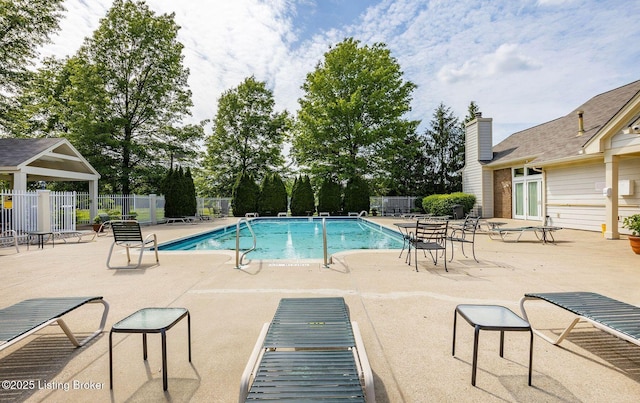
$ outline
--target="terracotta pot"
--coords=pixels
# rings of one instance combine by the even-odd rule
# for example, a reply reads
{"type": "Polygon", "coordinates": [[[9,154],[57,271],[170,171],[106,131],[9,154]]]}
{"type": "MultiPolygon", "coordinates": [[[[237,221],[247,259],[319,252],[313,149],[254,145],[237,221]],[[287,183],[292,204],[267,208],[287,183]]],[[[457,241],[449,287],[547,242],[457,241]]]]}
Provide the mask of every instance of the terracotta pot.
{"type": "Polygon", "coordinates": [[[631,236],[630,234],[629,239],[632,250],[637,254],[640,254],[640,237],[638,236],[631,236]]]}
{"type": "MultiPolygon", "coordinates": [[[[100,230],[101,224],[94,224],[96,223],[92,224],[92,228],[94,232],[98,232],[100,230]]],[[[101,230],[100,232],[102,232],[101,230]]]]}

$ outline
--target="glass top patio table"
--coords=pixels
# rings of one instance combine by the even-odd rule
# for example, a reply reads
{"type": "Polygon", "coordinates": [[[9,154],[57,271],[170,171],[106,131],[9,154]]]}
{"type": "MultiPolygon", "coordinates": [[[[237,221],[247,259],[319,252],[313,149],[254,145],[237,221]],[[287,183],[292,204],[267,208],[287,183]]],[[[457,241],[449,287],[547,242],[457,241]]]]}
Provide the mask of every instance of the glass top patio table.
{"type": "Polygon", "coordinates": [[[162,338],[162,368],[163,388],[166,392],[168,386],[166,340],[166,333],[170,329],[182,319],[186,316],[187,320],[188,344],[188,352],[189,362],[191,362],[191,340],[190,317],[189,311],[185,308],[172,308],[164,307],[162,308],[144,308],[137,311],[113,325],[109,334],[109,345],[110,389],[113,389],[113,358],[112,337],[113,333],[141,333],[143,336],[143,359],[147,361],[147,333],[160,333],[162,338]]]}
{"type": "Polygon", "coordinates": [[[504,357],[504,331],[528,331],[530,335],[528,385],[531,387],[533,350],[533,332],[529,323],[509,309],[503,306],[495,305],[483,305],[461,304],[456,307],[454,312],[453,335],[452,355],[455,355],[456,331],[457,314],[460,314],[469,324],[475,328],[472,367],[472,378],[471,383],[474,387],[476,383],[477,357],[478,357],[478,340],[480,330],[500,331],[500,357],[504,357]]]}
{"type": "Polygon", "coordinates": [[[496,305],[471,305],[461,304],[456,307],[457,312],[472,326],[478,326],[482,329],[489,330],[514,330],[518,329],[527,330],[530,328],[530,324],[512,311],[505,307],[496,305]]]}
{"type": "Polygon", "coordinates": [[[160,332],[169,329],[188,313],[187,309],[183,308],[143,308],[113,325],[112,330],[116,332],[122,332],[133,333],[137,332],[144,333],[160,332]]]}

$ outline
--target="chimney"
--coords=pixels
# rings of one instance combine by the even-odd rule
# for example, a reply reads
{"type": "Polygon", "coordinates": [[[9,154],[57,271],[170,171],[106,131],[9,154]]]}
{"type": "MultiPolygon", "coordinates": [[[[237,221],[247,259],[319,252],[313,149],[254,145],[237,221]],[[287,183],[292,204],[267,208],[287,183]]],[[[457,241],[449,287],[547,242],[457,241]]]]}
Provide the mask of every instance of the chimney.
{"type": "Polygon", "coordinates": [[[492,118],[482,118],[482,112],[475,112],[475,119],[465,124],[465,157],[468,163],[472,160],[475,164],[478,161],[489,161],[493,159],[493,153],[492,149],[493,145],[492,126],[492,118]]]}
{"type": "Polygon", "coordinates": [[[580,136],[584,135],[585,131],[584,130],[584,125],[583,116],[584,112],[583,110],[579,110],[577,111],[578,119],[578,132],[577,136],[580,136]]]}

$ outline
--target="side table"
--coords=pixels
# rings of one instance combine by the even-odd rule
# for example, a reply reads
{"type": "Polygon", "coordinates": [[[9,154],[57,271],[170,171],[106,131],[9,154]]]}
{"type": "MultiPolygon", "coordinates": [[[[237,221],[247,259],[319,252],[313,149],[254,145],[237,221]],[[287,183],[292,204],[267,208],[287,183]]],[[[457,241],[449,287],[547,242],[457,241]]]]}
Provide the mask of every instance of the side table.
{"type": "Polygon", "coordinates": [[[163,390],[167,391],[167,368],[166,345],[166,332],[182,319],[186,316],[188,327],[188,346],[189,362],[191,362],[191,344],[190,315],[188,310],[184,308],[143,308],[118,322],[112,326],[109,336],[110,389],[113,389],[113,370],[112,337],[113,333],[142,333],[143,337],[143,359],[147,360],[147,333],[161,333],[162,341],[162,361],[163,383],[163,390]]]}
{"type": "Polygon", "coordinates": [[[457,306],[454,313],[452,357],[455,355],[456,327],[457,315],[460,314],[469,324],[475,328],[474,335],[473,360],[472,365],[472,378],[471,382],[474,387],[476,382],[478,342],[480,330],[500,331],[500,357],[504,357],[504,331],[530,331],[529,362],[528,385],[531,386],[532,372],[533,342],[533,333],[530,324],[506,307],[497,305],[467,305],[463,304],[457,306]]]}
{"type": "Polygon", "coordinates": [[[38,241],[38,248],[40,249],[44,249],[44,236],[47,235],[51,237],[52,243],[52,247],[56,246],[55,245],[55,237],[53,236],[53,232],[49,231],[35,231],[33,232],[28,232],[27,249],[28,250],[29,249],[30,241],[31,236],[36,236],[38,241]]]}

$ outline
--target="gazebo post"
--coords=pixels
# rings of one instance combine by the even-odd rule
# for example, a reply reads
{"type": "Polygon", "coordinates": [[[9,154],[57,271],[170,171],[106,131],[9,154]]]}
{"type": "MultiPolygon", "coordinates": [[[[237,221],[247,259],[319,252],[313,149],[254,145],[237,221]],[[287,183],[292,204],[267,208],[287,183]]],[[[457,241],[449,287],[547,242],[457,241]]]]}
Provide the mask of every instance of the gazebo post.
{"type": "Polygon", "coordinates": [[[13,181],[12,185],[14,190],[25,191],[27,190],[27,174],[24,172],[14,172],[12,176],[13,176],[13,181]]]}
{"type": "Polygon", "coordinates": [[[98,180],[90,180],[89,183],[89,187],[90,209],[90,220],[96,217],[98,213],[98,180]]]}
{"type": "Polygon", "coordinates": [[[51,192],[48,190],[37,190],[38,199],[37,204],[37,231],[46,232],[51,232],[51,192]]]}

